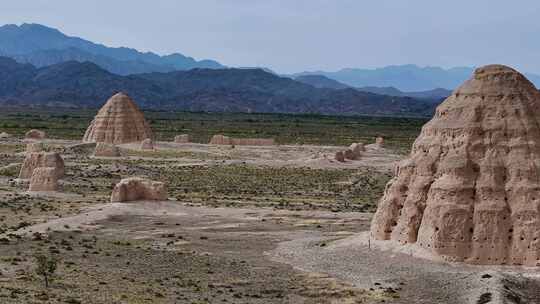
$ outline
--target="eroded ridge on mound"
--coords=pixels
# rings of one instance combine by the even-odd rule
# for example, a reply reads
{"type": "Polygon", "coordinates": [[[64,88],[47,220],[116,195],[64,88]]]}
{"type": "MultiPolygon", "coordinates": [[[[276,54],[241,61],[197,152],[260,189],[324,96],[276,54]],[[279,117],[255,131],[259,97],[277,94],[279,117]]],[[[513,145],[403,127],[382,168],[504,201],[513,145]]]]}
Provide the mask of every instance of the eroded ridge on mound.
{"type": "Polygon", "coordinates": [[[83,142],[102,142],[112,144],[121,144],[126,143],[139,142],[147,138],[153,138],[151,130],[149,125],[144,118],[144,116],[135,103],[129,96],[123,93],[117,93],[109,99],[105,105],[101,108],[88,128],[83,138],[83,142]]]}
{"type": "Polygon", "coordinates": [[[412,148],[411,155],[397,166],[395,176],[388,184],[373,221],[371,231],[372,238],[380,240],[393,240],[402,243],[415,243],[448,261],[463,261],[476,264],[540,265],[540,184],[538,167],[540,163],[540,93],[525,77],[513,69],[499,65],[490,65],[476,70],[472,78],[467,81],[438,107],[434,117],[422,129],[412,148]]]}

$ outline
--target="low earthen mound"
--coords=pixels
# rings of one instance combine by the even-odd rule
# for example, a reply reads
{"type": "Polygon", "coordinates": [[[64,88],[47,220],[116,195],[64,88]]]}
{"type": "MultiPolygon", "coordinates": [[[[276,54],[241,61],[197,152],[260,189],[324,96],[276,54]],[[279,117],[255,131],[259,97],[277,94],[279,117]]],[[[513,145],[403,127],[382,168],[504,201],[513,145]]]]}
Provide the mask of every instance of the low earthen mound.
{"type": "Polygon", "coordinates": [[[164,183],[137,177],[122,179],[114,188],[111,197],[111,202],[120,202],[144,200],[164,201],[168,199],[167,194],[167,189],[164,183]]]}
{"type": "Polygon", "coordinates": [[[384,147],[384,138],[382,137],[377,137],[375,140],[375,145],[381,148],[384,147]]]}
{"type": "Polygon", "coordinates": [[[232,140],[230,137],[222,135],[214,135],[211,139],[209,143],[209,144],[214,145],[233,145],[232,140]]]}
{"type": "Polygon", "coordinates": [[[415,244],[448,261],[462,261],[475,264],[485,264],[540,265],[540,92],[521,74],[510,68],[498,64],[477,69],[472,78],[460,87],[437,108],[435,115],[422,129],[412,148],[411,155],[397,166],[395,176],[389,183],[372,222],[371,237],[378,240],[391,240],[404,244],[415,244]]]}
{"type": "Polygon", "coordinates": [[[5,132],[1,132],[0,135],[0,139],[6,139],[11,137],[11,135],[5,132]]]}
{"type": "Polygon", "coordinates": [[[190,138],[189,134],[183,134],[175,136],[174,141],[176,143],[190,143],[190,138]]]}
{"type": "Polygon", "coordinates": [[[143,150],[153,150],[154,148],[154,143],[152,139],[148,138],[144,140],[141,143],[140,149],[143,150]]]}
{"type": "Polygon", "coordinates": [[[56,171],[58,169],[51,167],[40,167],[33,170],[30,181],[29,191],[58,191],[58,175],[56,171]]]}
{"type": "Polygon", "coordinates": [[[30,140],[41,140],[46,138],[46,133],[43,131],[35,129],[33,129],[25,133],[25,139],[30,140]]]}
{"type": "Polygon", "coordinates": [[[219,135],[214,135],[211,140],[209,144],[220,145],[227,145],[250,146],[270,146],[275,145],[274,139],[270,138],[232,138],[227,136],[219,135]]]}
{"type": "Polygon", "coordinates": [[[65,172],[64,162],[62,158],[58,153],[54,152],[35,152],[33,153],[27,153],[20,172],[19,177],[21,179],[28,179],[32,177],[33,172],[36,168],[45,167],[51,167],[55,169],[56,175],[59,180],[64,176],[65,172]]]}
{"type": "Polygon", "coordinates": [[[345,153],[343,151],[339,151],[335,153],[334,159],[339,162],[345,162],[345,153]]]}
{"type": "Polygon", "coordinates": [[[113,144],[121,144],[126,143],[139,142],[147,138],[154,138],[149,125],[144,118],[143,114],[131,98],[127,95],[123,93],[117,93],[109,99],[103,107],[99,111],[84,134],[83,142],[103,142],[113,144]]]}
{"type": "Polygon", "coordinates": [[[354,143],[350,145],[349,149],[350,149],[356,153],[360,153],[360,154],[366,150],[363,143],[354,143]]]}
{"type": "Polygon", "coordinates": [[[120,149],[116,146],[112,144],[102,143],[97,143],[93,154],[96,157],[120,157],[121,153],[120,149]]]}
{"type": "Polygon", "coordinates": [[[348,149],[344,151],[344,155],[346,159],[353,160],[357,160],[361,158],[361,155],[363,151],[365,151],[363,144],[359,143],[352,143],[348,149]]]}

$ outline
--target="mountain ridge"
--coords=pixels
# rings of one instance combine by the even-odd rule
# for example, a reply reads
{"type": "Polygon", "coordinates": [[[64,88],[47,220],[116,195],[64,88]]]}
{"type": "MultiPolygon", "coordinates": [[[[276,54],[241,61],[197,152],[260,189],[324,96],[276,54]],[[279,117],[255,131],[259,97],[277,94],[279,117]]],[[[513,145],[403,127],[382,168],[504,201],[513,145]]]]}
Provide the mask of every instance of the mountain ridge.
{"type": "Polygon", "coordinates": [[[0,105],[39,105],[60,104],[64,106],[94,108],[100,107],[109,97],[120,91],[128,93],[142,108],[161,110],[176,110],[218,112],[304,113],[351,115],[427,116],[433,113],[434,107],[433,103],[407,97],[395,97],[362,92],[352,89],[335,90],[331,89],[321,89],[257,69],[196,69],[163,73],[157,72],[125,76],[113,74],[90,62],[71,61],[40,68],[27,64],[17,63],[14,59],[0,57],[0,105]]]}
{"type": "Polygon", "coordinates": [[[91,61],[114,73],[122,75],[156,71],[163,72],[178,70],[186,70],[194,68],[224,68],[224,66],[215,61],[206,59],[198,61],[191,57],[177,53],[161,56],[152,52],[141,52],[133,48],[121,47],[110,47],[77,37],[66,35],[57,29],[38,24],[23,23],[19,26],[12,24],[5,25],[0,27],[0,55],[13,58],[22,63],[29,63],[40,67],[72,60],[81,62],[91,61]]]}

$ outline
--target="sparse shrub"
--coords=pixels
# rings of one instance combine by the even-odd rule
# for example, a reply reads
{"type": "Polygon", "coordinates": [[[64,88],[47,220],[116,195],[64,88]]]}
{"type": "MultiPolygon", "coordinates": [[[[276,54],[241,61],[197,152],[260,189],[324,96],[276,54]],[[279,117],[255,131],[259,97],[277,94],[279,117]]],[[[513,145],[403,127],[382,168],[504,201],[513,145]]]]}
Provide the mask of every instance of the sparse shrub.
{"type": "Polygon", "coordinates": [[[57,269],[58,263],[59,261],[57,257],[53,255],[36,254],[35,258],[36,268],[36,274],[43,278],[45,287],[48,288],[53,276],[57,269]]]}

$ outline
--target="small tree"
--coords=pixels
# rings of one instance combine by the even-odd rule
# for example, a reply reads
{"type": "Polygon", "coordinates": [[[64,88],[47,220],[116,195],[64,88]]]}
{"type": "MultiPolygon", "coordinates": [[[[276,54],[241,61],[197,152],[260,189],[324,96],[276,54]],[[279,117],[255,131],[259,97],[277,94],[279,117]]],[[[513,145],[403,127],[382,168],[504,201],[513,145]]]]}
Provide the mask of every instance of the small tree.
{"type": "Polygon", "coordinates": [[[36,273],[40,276],[42,276],[44,280],[45,286],[47,288],[49,287],[49,283],[51,279],[57,268],[58,258],[52,255],[37,254],[35,257],[36,263],[37,264],[36,273]]]}

